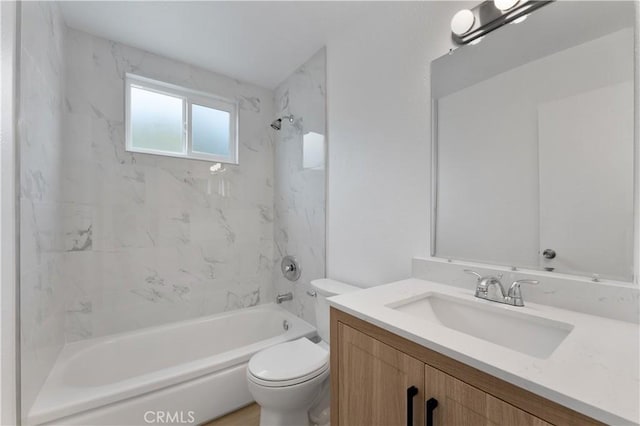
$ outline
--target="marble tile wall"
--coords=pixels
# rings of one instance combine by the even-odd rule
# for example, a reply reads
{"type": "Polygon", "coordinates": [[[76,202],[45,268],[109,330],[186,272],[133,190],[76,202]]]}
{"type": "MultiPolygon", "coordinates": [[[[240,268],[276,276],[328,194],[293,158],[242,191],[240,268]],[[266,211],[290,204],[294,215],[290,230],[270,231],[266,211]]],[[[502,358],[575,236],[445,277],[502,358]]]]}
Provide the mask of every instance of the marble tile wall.
{"type": "Polygon", "coordinates": [[[282,304],[290,311],[315,325],[314,301],[306,292],[311,290],[310,280],[325,277],[325,188],[326,108],[326,55],[324,47],[299,68],[276,89],[275,101],[277,116],[293,114],[295,118],[293,123],[283,120],[282,130],[276,132],[275,151],[275,244],[273,278],[276,289],[279,293],[294,292],[294,300],[282,304]],[[280,270],[280,263],[284,255],[293,255],[300,263],[302,274],[299,280],[293,283],[284,278],[280,270]],[[324,140],[321,158],[317,159],[318,140],[324,140]]]}
{"type": "Polygon", "coordinates": [[[277,291],[294,291],[295,299],[284,306],[310,322],[314,323],[313,301],[306,293],[311,279],[324,277],[325,191],[325,53],[322,49],[280,85],[276,93],[224,76],[65,27],[56,3],[23,2],[20,117],[21,159],[21,229],[23,408],[28,411],[64,343],[272,302],[277,291]],[[211,174],[209,162],[129,153],[124,150],[124,73],[129,72],[238,100],[239,106],[239,166],[226,165],[223,173],[211,174]],[[303,269],[301,280],[294,285],[282,277],[278,266],[285,253],[298,257],[303,269]],[[271,130],[268,125],[276,116],[287,113],[295,114],[294,124],[284,123],[281,133],[271,130]]]}
{"type": "Polygon", "coordinates": [[[64,343],[64,302],[66,293],[62,279],[65,253],[73,244],[73,236],[65,232],[64,223],[69,207],[62,202],[63,139],[62,120],[62,107],[64,100],[64,26],[58,5],[46,2],[22,2],[21,7],[20,85],[19,90],[18,132],[20,151],[20,234],[21,352],[22,400],[23,412],[30,407],[64,343]]]}
{"type": "Polygon", "coordinates": [[[198,68],[72,29],[66,29],[66,96],[64,102],[62,197],[66,207],[62,219],[64,233],[63,280],[67,290],[64,311],[66,341],[73,341],[251,306],[273,300],[272,269],[273,262],[274,188],[273,134],[268,125],[273,117],[273,92],[198,68]],[[239,166],[227,165],[224,173],[211,175],[209,162],[129,153],[124,150],[124,75],[127,71],[136,74],[234,99],[239,102],[239,166]]]}

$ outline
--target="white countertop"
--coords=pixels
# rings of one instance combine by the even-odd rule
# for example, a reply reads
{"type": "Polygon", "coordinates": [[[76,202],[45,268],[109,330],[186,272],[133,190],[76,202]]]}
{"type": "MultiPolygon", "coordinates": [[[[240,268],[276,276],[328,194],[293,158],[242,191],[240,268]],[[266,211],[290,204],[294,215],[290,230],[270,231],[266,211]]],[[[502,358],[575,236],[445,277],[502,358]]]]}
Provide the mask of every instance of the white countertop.
{"type": "Polygon", "coordinates": [[[607,424],[640,424],[640,375],[639,363],[640,330],[639,325],[547,306],[525,302],[526,307],[515,307],[475,298],[472,291],[418,279],[408,279],[393,283],[329,298],[331,306],[480,370],[607,424]],[[386,305],[433,291],[494,306],[498,309],[512,310],[571,324],[574,329],[547,359],[539,359],[388,307],[386,305]]]}

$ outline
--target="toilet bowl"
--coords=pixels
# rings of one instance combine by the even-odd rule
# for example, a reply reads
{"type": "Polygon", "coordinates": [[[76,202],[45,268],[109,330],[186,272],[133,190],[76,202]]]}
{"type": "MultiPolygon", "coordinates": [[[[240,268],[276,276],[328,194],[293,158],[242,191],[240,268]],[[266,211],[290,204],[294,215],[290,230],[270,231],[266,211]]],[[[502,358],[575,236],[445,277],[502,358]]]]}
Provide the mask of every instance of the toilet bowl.
{"type": "Polygon", "coordinates": [[[311,424],[326,425],[329,420],[329,308],[326,298],[336,295],[358,290],[360,288],[328,279],[322,279],[310,282],[315,291],[315,310],[318,334],[322,340],[316,344],[305,338],[279,344],[264,350],[254,355],[249,362],[247,370],[248,389],[261,408],[260,417],[260,426],[307,426],[311,424]]]}
{"type": "Polygon", "coordinates": [[[277,345],[258,353],[250,360],[247,371],[249,389],[255,400],[261,407],[260,424],[272,426],[280,425],[305,426],[309,424],[308,413],[318,396],[323,383],[329,378],[329,351],[305,338],[277,345]]]}

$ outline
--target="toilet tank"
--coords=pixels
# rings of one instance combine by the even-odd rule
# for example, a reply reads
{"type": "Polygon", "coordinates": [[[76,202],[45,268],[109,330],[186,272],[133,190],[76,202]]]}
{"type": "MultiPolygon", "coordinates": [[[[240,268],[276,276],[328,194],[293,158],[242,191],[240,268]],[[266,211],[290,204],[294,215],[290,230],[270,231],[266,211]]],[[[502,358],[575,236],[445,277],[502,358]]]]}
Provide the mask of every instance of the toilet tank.
{"type": "Polygon", "coordinates": [[[348,293],[354,291],[360,290],[361,288],[331,279],[320,279],[316,280],[312,280],[311,284],[316,293],[315,304],[315,309],[316,325],[318,333],[322,340],[328,344],[330,342],[329,335],[330,324],[329,326],[330,307],[326,299],[336,295],[348,293]]]}

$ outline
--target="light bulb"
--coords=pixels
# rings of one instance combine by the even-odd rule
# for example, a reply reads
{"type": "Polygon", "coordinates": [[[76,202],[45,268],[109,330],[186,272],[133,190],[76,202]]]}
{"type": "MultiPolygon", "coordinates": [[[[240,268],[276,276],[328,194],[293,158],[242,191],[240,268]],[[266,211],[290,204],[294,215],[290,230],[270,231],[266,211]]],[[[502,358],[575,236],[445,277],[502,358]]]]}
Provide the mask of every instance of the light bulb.
{"type": "Polygon", "coordinates": [[[519,0],[494,0],[494,4],[496,8],[504,12],[510,9],[511,9],[519,3],[519,0]]]}
{"type": "Polygon", "coordinates": [[[451,30],[456,36],[461,36],[468,32],[473,26],[475,22],[475,17],[472,11],[468,9],[463,9],[455,14],[451,21],[451,30]]]}

